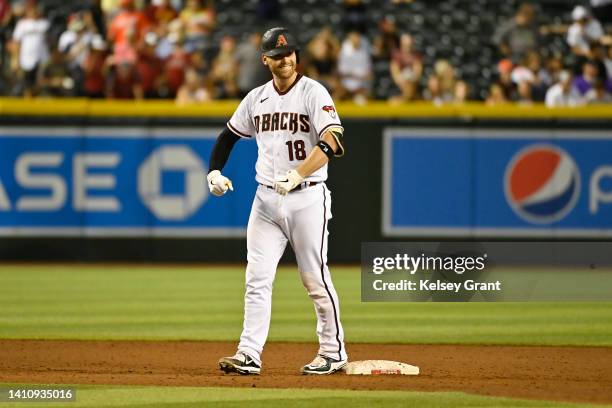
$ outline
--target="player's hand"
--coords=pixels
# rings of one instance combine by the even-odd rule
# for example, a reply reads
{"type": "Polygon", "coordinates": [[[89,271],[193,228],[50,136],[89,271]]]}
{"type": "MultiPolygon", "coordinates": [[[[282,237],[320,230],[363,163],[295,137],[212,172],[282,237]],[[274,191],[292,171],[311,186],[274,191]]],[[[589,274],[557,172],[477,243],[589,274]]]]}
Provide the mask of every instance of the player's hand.
{"type": "Polygon", "coordinates": [[[229,190],[233,191],[233,186],[231,180],[221,174],[220,170],[213,170],[207,175],[208,186],[211,193],[216,196],[221,196],[225,194],[229,188],[229,190]]]}
{"type": "Polygon", "coordinates": [[[281,195],[285,195],[294,188],[298,185],[303,182],[304,178],[295,170],[291,170],[287,172],[285,179],[277,180],[274,184],[274,188],[277,193],[281,195]]]}

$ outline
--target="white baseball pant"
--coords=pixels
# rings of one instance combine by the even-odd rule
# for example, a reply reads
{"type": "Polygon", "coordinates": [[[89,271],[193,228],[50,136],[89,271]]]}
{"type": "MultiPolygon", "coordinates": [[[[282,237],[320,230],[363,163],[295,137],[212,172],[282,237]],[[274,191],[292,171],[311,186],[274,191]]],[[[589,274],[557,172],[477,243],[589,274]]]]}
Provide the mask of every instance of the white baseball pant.
{"type": "Polygon", "coordinates": [[[314,303],[317,319],[317,333],[320,345],[318,353],[335,359],[345,360],[347,356],[344,344],[344,335],[340,319],[338,296],[332,282],[327,265],[328,233],[327,224],[331,216],[331,194],[323,182],[282,196],[269,187],[260,185],[257,190],[250,214],[247,232],[248,264],[246,270],[246,283],[244,325],[237,351],[249,354],[261,364],[261,354],[268,335],[271,315],[272,289],[278,263],[285,250],[287,242],[291,244],[296,256],[300,276],[303,284],[314,303]]]}

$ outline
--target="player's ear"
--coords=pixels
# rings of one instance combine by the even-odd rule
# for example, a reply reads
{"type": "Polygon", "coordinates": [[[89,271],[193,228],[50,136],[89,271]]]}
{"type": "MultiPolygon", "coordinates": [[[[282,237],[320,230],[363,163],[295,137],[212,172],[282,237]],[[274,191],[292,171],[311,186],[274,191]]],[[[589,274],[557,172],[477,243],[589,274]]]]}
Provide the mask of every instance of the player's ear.
{"type": "Polygon", "coordinates": [[[267,61],[267,57],[264,55],[262,55],[262,63],[267,66],[268,65],[267,61]]]}

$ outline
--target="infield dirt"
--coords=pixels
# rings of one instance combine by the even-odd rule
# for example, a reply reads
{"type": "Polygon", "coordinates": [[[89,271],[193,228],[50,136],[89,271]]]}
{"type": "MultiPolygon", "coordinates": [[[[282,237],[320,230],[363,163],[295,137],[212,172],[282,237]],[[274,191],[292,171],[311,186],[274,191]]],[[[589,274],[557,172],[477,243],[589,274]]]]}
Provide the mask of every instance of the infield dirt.
{"type": "Polygon", "coordinates": [[[170,386],[220,386],[276,388],[316,388],[366,390],[456,391],[493,396],[595,403],[612,403],[612,347],[477,346],[362,344],[348,345],[350,360],[386,359],[406,362],[420,367],[420,376],[350,376],[342,374],[320,377],[300,375],[299,368],[313,358],[317,350],[316,345],[299,343],[269,343],[263,357],[264,364],[261,376],[225,375],[218,370],[217,362],[220,357],[234,354],[236,343],[222,342],[164,341],[75,341],[53,340],[0,340],[0,383],[149,385],[170,386]]]}

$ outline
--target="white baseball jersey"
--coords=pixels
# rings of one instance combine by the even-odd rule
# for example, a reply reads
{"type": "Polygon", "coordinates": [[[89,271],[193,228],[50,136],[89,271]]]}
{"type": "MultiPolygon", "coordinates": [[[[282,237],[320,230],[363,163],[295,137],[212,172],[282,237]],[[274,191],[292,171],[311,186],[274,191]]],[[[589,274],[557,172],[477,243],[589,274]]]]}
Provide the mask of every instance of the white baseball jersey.
{"type": "MultiPolygon", "coordinates": [[[[259,183],[272,186],[274,181],[285,177],[287,171],[294,169],[303,161],[318,142],[325,131],[333,127],[342,127],[332,99],[327,90],[319,83],[299,73],[294,83],[284,92],[279,91],[272,80],[253,90],[243,99],[227,125],[232,132],[242,137],[249,138],[255,135],[258,147],[258,157],[256,165],[256,179],[259,183]]],[[[304,180],[320,182],[327,180],[327,163],[304,180]]]]}

